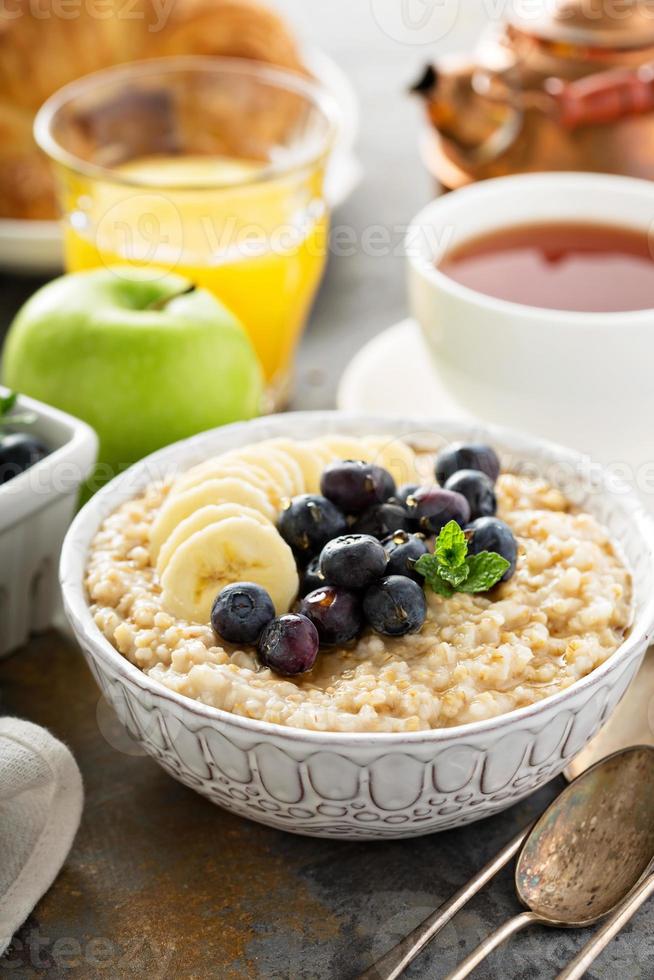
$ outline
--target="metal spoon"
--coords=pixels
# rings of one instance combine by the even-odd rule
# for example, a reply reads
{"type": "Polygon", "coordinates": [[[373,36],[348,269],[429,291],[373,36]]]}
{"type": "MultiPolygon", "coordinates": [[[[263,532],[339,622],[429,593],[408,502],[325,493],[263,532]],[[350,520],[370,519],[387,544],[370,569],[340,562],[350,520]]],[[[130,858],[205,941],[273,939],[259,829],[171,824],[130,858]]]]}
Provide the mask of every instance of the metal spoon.
{"type": "Polygon", "coordinates": [[[558,976],[556,980],[581,980],[591,965],[608,944],[621,930],[635,913],[654,892],[654,875],[650,874],[642,880],[638,886],[632,891],[626,900],[604,923],[587,944],[558,976]]]}
{"type": "Polygon", "coordinates": [[[503,868],[520,849],[530,832],[531,826],[524,829],[514,838],[485,866],[447,901],[431,914],[412,931],[360,975],[356,980],[396,980],[417,956],[457,913],[462,908],[503,868]]]}
{"type": "MultiPolygon", "coordinates": [[[[600,732],[566,769],[564,774],[570,782],[593,765],[619,749],[642,744],[654,744],[654,646],[649,651],[642,667],[619,706],[600,732]]],[[[504,847],[496,856],[455,894],[362,974],[358,980],[395,980],[468,901],[482,889],[517,853],[529,834],[531,827],[527,827],[504,847]]],[[[596,949],[596,955],[602,950],[596,949]]]]}
{"type": "Polygon", "coordinates": [[[504,940],[532,923],[558,927],[576,928],[592,925],[621,905],[651,868],[654,857],[654,747],[639,746],[618,752],[595,765],[567,787],[538,820],[524,845],[517,864],[515,881],[518,898],[529,910],[511,919],[484,941],[448,976],[447,980],[463,980],[504,940]]]}
{"type": "MultiPolygon", "coordinates": [[[[654,746],[654,646],[648,652],[640,670],[621,702],[600,732],[573,761],[564,772],[567,779],[573,779],[603,757],[623,747],[646,744],[654,746]]],[[[606,921],[562,972],[558,975],[557,980],[579,980],[610,942],[622,929],[640,907],[654,892],[654,875],[644,879],[628,898],[606,921]]]]}

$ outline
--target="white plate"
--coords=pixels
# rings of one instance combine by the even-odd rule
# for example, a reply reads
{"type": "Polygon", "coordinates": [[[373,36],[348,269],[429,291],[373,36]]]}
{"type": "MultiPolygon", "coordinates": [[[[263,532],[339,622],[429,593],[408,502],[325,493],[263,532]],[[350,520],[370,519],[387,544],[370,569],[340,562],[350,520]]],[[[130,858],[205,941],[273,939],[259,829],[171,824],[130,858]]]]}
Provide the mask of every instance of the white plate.
{"type": "Polygon", "coordinates": [[[470,414],[457,404],[446,390],[432,364],[431,355],[427,349],[418,324],[412,319],[407,319],[385,330],[368,343],[355,355],[342,377],[337,396],[337,407],[345,412],[393,417],[410,416],[440,417],[460,420],[471,419],[470,414]]]}
{"type": "MultiPolygon", "coordinates": [[[[331,207],[336,208],[348,198],[360,180],[362,171],[353,149],[359,126],[359,111],[356,93],[347,75],[330,57],[319,50],[310,48],[305,54],[305,62],[315,76],[333,96],[340,109],[340,129],[326,178],[326,194],[331,207]]],[[[0,270],[37,275],[55,274],[61,271],[62,265],[60,222],[0,219],[0,270]]]]}

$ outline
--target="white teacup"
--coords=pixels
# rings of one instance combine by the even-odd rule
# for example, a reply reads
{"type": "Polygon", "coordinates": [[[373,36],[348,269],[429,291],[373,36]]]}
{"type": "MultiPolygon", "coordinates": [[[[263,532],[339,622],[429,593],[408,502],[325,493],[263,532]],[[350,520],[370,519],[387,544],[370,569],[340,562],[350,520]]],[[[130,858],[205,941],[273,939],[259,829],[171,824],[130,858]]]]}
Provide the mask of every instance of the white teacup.
{"type": "Polygon", "coordinates": [[[585,313],[536,308],[492,298],[458,284],[435,267],[444,253],[479,235],[515,225],[559,221],[618,225],[654,233],[654,184],[633,178],[577,173],[550,173],[506,177],[479,183],[436,199],[414,218],[407,237],[410,302],[444,382],[460,403],[483,420],[509,425],[569,445],[604,462],[623,468],[620,472],[654,503],[654,310],[619,313],[585,313]]]}

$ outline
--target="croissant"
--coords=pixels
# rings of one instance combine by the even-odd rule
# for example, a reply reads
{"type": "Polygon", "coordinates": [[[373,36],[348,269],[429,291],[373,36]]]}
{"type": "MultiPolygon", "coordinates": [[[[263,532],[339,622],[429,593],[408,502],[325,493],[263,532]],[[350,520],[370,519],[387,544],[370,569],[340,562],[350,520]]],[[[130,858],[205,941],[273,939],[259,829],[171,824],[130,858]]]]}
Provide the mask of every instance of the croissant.
{"type": "Polygon", "coordinates": [[[36,149],[32,134],[32,114],[10,105],[0,103],[0,216],[11,218],[38,219],[55,217],[56,213],[56,203],[51,172],[48,159],[36,149]]]}
{"type": "Polygon", "coordinates": [[[177,0],[160,30],[153,29],[157,24],[154,8],[150,2],[145,3],[150,15],[142,57],[193,54],[240,57],[257,60],[293,70],[303,70],[296,41],[279,15],[253,0],[177,0]]]}
{"type": "Polygon", "coordinates": [[[54,185],[47,161],[39,151],[31,135],[34,116],[40,105],[61,86],[92,71],[134,60],[172,55],[195,54],[249,58],[296,71],[305,71],[295,38],[281,17],[255,0],[113,0],[102,0],[95,9],[93,0],[70,8],[71,14],[64,18],[61,0],[18,0],[9,8],[5,5],[0,15],[0,218],[53,219],[57,214],[54,185]]]}

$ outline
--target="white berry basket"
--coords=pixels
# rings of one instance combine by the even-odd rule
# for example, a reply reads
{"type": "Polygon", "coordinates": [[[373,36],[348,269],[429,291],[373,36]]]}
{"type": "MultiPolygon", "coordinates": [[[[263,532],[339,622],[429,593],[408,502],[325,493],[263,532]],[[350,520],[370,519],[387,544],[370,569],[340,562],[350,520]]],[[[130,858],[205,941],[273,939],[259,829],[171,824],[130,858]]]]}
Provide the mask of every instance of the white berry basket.
{"type": "Polygon", "coordinates": [[[66,539],[62,553],[61,578],[66,612],[98,685],[130,733],[172,776],[234,813],[277,828],[311,836],[362,839],[406,838],[469,823],[508,807],[560,773],[598,731],[619,702],[639,668],[654,629],[654,524],[633,494],[608,473],[572,451],[505,430],[463,422],[357,417],[339,413],[292,413],[223,427],[166,448],[131,468],[98,493],[77,517],[66,539]],[[356,435],[387,433],[413,441],[427,439],[434,445],[455,439],[493,443],[509,466],[542,476],[559,486],[606,527],[634,574],[634,620],[621,646],[606,662],[568,688],[531,705],[494,718],[450,728],[406,733],[354,733],[307,731],[250,719],[197,702],[162,686],[134,666],[110,644],[93,620],[83,584],[89,548],[102,521],[120,504],[138,494],[155,476],[184,470],[207,456],[276,436],[308,439],[335,432],[356,435]]]}
{"type": "MultiPolygon", "coordinates": [[[[51,625],[59,600],[57,570],[62,542],[76,508],[81,484],[90,473],[97,456],[97,438],[93,430],[84,423],[43,403],[20,396],[16,409],[36,416],[28,431],[41,440],[53,451],[30,469],[0,486],[0,657],[4,657],[25,644],[31,634],[45,630],[51,625]]],[[[7,395],[9,390],[0,387],[0,394],[7,395]]]]}

